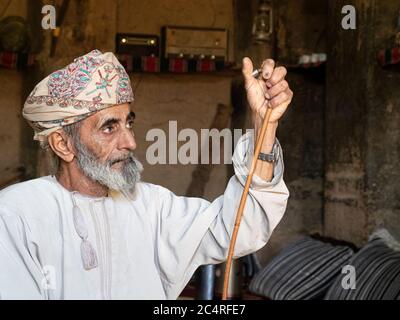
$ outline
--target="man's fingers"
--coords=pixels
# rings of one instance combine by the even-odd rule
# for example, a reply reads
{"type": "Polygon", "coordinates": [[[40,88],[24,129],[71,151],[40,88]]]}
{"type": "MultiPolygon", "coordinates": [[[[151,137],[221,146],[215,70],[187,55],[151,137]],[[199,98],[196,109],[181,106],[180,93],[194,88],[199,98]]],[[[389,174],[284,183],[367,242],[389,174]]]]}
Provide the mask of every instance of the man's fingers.
{"type": "Polygon", "coordinates": [[[270,59],[267,59],[263,61],[261,68],[262,76],[264,80],[270,79],[271,76],[274,70],[275,64],[274,60],[270,59]]]}
{"type": "Polygon", "coordinates": [[[288,82],[285,80],[283,80],[279,82],[266,91],[266,95],[264,96],[268,99],[271,99],[278,95],[280,93],[286,91],[289,87],[288,82]]]}
{"type": "Polygon", "coordinates": [[[287,73],[287,72],[286,68],[281,66],[274,69],[272,74],[270,78],[266,82],[267,87],[270,88],[282,80],[283,80],[287,73]]]}
{"type": "Polygon", "coordinates": [[[244,57],[242,63],[242,72],[245,80],[246,86],[250,84],[251,82],[255,80],[256,79],[252,76],[253,68],[253,64],[250,58],[246,57],[244,57]]]}
{"type": "Polygon", "coordinates": [[[268,105],[273,108],[278,106],[284,103],[289,103],[293,96],[293,93],[288,87],[285,91],[280,93],[269,101],[268,105]]]}

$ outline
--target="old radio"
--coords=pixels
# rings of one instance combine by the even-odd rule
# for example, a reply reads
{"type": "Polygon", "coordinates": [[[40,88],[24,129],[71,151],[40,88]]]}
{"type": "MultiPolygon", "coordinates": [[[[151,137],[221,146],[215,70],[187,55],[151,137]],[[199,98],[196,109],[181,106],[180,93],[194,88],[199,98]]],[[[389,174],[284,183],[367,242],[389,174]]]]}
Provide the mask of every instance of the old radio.
{"type": "MultiPolygon", "coordinates": [[[[170,60],[180,59],[184,59],[188,61],[189,65],[200,66],[205,66],[197,61],[204,60],[211,61],[211,63],[207,63],[207,66],[214,65],[217,70],[222,69],[228,56],[228,32],[226,29],[181,27],[165,26],[162,31],[162,58],[165,66],[170,66],[170,60]],[[193,64],[190,62],[196,62],[193,64]]],[[[197,70],[191,70],[194,71],[200,71],[197,66],[197,70]]]]}
{"type": "Polygon", "coordinates": [[[160,43],[158,35],[133,34],[125,33],[118,33],[116,36],[116,52],[121,61],[121,62],[128,71],[134,71],[157,72],[160,70],[159,58],[160,52],[160,43]]]}

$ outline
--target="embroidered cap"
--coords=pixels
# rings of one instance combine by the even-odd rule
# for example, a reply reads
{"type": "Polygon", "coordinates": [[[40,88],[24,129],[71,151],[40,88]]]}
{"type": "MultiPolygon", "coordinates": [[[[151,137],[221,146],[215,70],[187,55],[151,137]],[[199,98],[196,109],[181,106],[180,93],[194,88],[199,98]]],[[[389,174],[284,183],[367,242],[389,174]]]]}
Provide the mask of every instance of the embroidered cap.
{"type": "Polygon", "coordinates": [[[76,59],[70,64],[64,68],[54,72],[38,83],[25,102],[23,110],[23,116],[35,131],[34,140],[44,141],[49,134],[65,126],[81,120],[100,110],[114,105],[133,102],[134,98],[129,77],[125,70],[112,52],[103,53],[98,50],[94,50],[89,53],[76,59]]]}

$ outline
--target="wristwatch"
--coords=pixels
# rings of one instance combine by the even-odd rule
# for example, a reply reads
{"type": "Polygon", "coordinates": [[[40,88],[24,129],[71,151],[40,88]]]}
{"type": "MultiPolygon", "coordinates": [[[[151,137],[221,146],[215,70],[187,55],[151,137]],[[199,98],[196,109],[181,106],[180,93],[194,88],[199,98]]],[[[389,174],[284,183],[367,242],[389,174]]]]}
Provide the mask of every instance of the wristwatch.
{"type": "Polygon", "coordinates": [[[279,158],[279,146],[276,140],[273,146],[272,152],[267,154],[265,153],[260,152],[258,159],[264,161],[272,163],[276,163],[279,158]]]}

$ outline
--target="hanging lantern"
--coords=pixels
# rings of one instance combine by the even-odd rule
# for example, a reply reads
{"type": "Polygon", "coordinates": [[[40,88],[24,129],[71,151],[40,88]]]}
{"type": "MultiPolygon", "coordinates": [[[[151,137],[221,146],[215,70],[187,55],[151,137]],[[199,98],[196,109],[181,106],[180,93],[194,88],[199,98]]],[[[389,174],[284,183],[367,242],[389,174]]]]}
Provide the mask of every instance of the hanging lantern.
{"type": "Polygon", "coordinates": [[[270,41],[273,30],[273,13],[271,1],[267,0],[260,0],[259,7],[256,15],[254,19],[252,31],[252,38],[255,43],[264,43],[270,41]]]}
{"type": "Polygon", "coordinates": [[[395,43],[399,48],[400,46],[400,10],[397,18],[396,34],[395,37],[395,43]]]}

